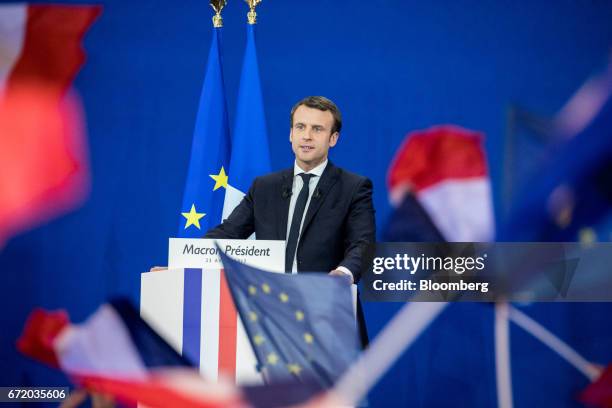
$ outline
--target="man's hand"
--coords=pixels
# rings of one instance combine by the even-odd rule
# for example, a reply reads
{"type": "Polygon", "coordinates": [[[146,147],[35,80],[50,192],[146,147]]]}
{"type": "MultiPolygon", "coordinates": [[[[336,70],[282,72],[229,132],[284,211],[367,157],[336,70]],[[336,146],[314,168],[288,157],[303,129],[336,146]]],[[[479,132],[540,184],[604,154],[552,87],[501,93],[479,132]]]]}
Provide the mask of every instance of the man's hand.
{"type": "Polygon", "coordinates": [[[150,269],[150,272],[163,271],[168,269],[168,267],[166,266],[155,266],[150,269]]]}
{"type": "Polygon", "coordinates": [[[348,274],[343,271],[339,269],[335,269],[331,271],[330,270],[329,275],[336,276],[338,276],[345,277],[349,282],[351,284],[353,283],[353,279],[352,274],[348,274]]]}

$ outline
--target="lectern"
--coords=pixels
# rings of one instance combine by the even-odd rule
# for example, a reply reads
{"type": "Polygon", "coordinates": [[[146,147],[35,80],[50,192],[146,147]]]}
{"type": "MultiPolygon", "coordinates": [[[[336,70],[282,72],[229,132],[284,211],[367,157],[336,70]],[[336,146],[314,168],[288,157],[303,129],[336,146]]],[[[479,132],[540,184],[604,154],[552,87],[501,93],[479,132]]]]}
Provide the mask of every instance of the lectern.
{"type": "Polygon", "coordinates": [[[225,253],[233,258],[259,268],[275,272],[284,272],[285,241],[259,240],[223,240],[170,238],[169,243],[168,270],[143,273],[141,277],[140,311],[143,318],[167,340],[173,347],[200,367],[200,371],[205,378],[215,382],[221,374],[241,383],[254,383],[262,381],[252,349],[236,311],[222,271],[223,267],[218,256],[216,242],[225,253]]]}

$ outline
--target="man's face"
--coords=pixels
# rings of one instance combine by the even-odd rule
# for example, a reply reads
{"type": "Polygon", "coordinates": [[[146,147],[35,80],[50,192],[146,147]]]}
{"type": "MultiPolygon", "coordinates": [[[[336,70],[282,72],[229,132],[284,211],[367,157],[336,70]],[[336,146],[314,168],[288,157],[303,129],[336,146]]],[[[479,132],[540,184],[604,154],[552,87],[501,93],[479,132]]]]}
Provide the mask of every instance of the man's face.
{"type": "Polygon", "coordinates": [[[305,171],[309,171],[326,160],[329,148],[335,146],[339,136],[338,132],[331,132],[334,122],[333,116],[330,111],[323,111],[302,105],[295,110],[293,118],[293,124],[290,133],[290,140],[292,144],[292,149],[295,154],[298,165],[305,171]]]}

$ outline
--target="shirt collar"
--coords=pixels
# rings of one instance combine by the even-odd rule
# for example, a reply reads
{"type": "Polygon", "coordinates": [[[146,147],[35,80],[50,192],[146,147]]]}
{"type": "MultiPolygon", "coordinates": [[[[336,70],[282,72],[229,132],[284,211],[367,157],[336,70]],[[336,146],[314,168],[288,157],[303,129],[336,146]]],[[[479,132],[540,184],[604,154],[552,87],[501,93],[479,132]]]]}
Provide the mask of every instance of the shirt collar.
{"type": "Polygon", "coordinates": [[[312,174],[318,177],[321,177],[327,165],[329,160],[327,158],[326,160],[311,170],[307,172],[306,172],[298,166],[297,161],[294,162],[294,176],[304,173],[312,174]]]}

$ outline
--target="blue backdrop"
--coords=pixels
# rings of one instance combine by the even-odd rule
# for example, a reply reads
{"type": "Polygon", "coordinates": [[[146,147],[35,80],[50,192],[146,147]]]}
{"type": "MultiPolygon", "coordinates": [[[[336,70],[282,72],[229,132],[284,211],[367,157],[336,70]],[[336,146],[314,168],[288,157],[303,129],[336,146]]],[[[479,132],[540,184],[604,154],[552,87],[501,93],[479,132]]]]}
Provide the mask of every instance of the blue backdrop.
{"type": "MultiPolygon", "coordinates": [[[[258,9],[257,44],[273,171],[292,165],[289,137],[289,108],[305,95],[324,95],[337,102],[346,121],[338,145],[331,151],[331,159],[338,165],[372,178],[379,232],[390,214],[384,177],[391,158],[407,132],[441,123],[453,123],[485,133],[498,222],[502,220],[502,163],[507,107],[514,102],[547,116],[555,112],[588,76],[606,65],[612,44],[612,3],[607,1],[541,0],[531,2],[447,0],[422,2],[399,0],[354,1],[336,0],[281,1],[265,0],[258,9]]],[[[74,320],[82,320],[110,295],[124,294],[138,302],[140,272],[167,262],[167,239],[176,233],[196,113],[210,40],[212,11],[205,0],[143,1],[105,0],[103,13],[84,40],[88,60],[74,83],[86,110],[93,190],[84,206],[69,215],[14,238],[0,253],[0,385],[63,383],[63,377],[24,359],[14,351],[14,341],[32,307],[67,308],[74,320]]],[[[432,406],[434,401],[488,407],[496,404],[491,311],[482,305],[458,305],[444,312],[439,321],[396,366],[371,397],[376,406],[386,404],[432,406]],[[439,401],[441,388],[448,397],[439,401]]],[[[243,1],[231,0],[224,12],[223,55],[230,121],[233,125],[246,31],[246,5],[243,1]]],[[[372,333],[378,332],[398,305],[368,304],[365,313],[372,333]]],[[[538,385],[518,381],[516,405],[533,407],[547,399],[537,393],[538,385]]],[[[609,336],[602,344],[584,339],[581,351],[604,362],[611,361],[609,336]]],[[[523,368],[534,354],[547,354],[533,342],[533,353],[518,360],[513,370],[523,368]]],[[[551,369],[573,370],[551,358],[543,357],[551,369]]],[[[569,399],[577,390],[553,383],[569,399]]],[[[593,317],[592,330],[605,324],[604,317],[593,317]]],[[[536,312],[544,315],[563,305],[549,305],[536,312]]],[[[565,319],[551,325],[569,325],[565,319]]]]}

